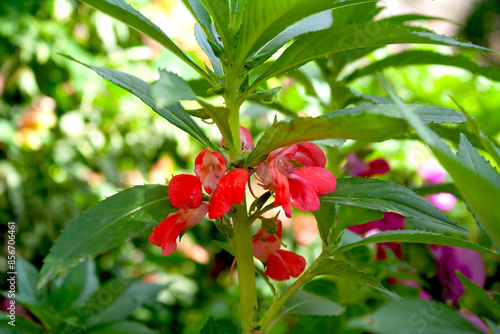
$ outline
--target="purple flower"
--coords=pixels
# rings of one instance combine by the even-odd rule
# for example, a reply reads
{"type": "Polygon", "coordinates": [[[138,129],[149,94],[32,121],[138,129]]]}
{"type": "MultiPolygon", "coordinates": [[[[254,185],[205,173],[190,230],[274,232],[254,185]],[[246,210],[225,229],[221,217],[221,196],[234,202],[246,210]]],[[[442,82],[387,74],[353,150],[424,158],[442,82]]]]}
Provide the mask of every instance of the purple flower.
{"type": "Polygon", "coordinates": [[[435,193],[437,194],[433,194],[429,195],[423,197],[427,199],[427,201],[437,207],[439,210],[446,211],[450,210],[454,208],[457,202],[457,198],[452,194],[448,193],[435,193]]]}
{"type": "Polygon", "coordinates": [[[472,313],[468,311],[461,310],[457,312],[468,320],[473,325],[484,333],[489,334],[490,332],[487,326],[479,317],[472,313]]]}
{"type": "Polygon", "coordinates": [[[483,287],[486,280],[486,272],[484,263],[480,253],[476,251],[457,247],[445,246],[431,245],[430,248],[435,259],[438,272],[438,277],[443,288],[443,292],[445,300],[451,300],[453,304],[457,304],[458,300],[464,291],[464,287],[454,271],[459,271],[467,278],[479,286],[483,287]]]}
{"type": "Polygon", "coordinates": [[[445,182],[447,175],[445,170],[441,166],[438,162],[433,159],[426,159],[417,169],[417,174],[423,179],[426,184],[436,185],[441,184],[445,182]]]}
{"type": "Polygon", "coordinates": [[[346,157],[346,163],[343,169],[352,176],[363,177],[370,177],[374,175],[384,175],[390,171],[390,167],[386,160],[381,158],[372,160],[367,162],[360,158],[353,151],[346,157]]]}

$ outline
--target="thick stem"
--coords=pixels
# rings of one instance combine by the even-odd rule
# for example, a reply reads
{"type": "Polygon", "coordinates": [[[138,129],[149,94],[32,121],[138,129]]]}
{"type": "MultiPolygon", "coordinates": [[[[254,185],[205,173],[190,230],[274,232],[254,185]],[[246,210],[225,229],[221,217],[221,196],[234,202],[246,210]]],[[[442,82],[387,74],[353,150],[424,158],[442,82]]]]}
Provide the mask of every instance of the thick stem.
{"type": "Polygon", "coordinates": [[[260,322],[260,332],[267,333],[271,329],[277,316],[279,311],[292,296],[296,292],[305,284],[315,277],[313,272],[327,254],[323,252],[299,278],[289,287],[285,290],[279,298],[275,299],[270,307],[265,314],[260,322]]]}
{"type": "Polygon", "coordinates": [[[255,317],[257,309],[257,299],[255,275],[252,241],[252,235],[251,226],[247,216],[245,203],[235,207],[235,211],[232,216],[233,220],[233,232],[234,230],[233,243],[236,251],[238,275],[240,300],[241,314],[242,333],[250,333],[255,326],[256,321],[255,317]]]}

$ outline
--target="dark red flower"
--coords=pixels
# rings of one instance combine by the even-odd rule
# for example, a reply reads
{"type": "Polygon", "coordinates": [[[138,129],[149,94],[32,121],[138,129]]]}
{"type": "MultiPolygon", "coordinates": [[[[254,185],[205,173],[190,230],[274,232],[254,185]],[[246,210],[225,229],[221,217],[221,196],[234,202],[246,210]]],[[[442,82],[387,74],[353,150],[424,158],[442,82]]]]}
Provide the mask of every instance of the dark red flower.
{"type": "Polygon", "coordinates": [[[348,172],[350,176],[365,177],[370,177],[374,175],[384,175],[390,171],[390,167],[386,160],[381,158],[372,160],[367,162],[360,158],[352,151],[347,157],[345,167],[344,165],[344,170],[348,172]]]}
{"type": "Polygon", "coordinates": [[[291,217],[291,205],[303,211],[314,211],[319,209],[320,204],[318,196],[319,195],[334,191],[336,184],[336,180],[332,173],[324,168],[326,165],[326,158],[323,152],[317,145],[310,143],[300,143],[276,150],[270,153],[265,162],[257,167],[257,173],[262,182],[264,188],[274,192],[275,198],[274,206],[280,206],[281,205],[287,217],[291,217]]]}
{"type": "MultiPolygon", "coordinates": [[[[280,249],[281,245],[280,241],[274,235],[267,232],[261,228],[252,238],[253,251],[256,258],[266,263],[266,269],[265,274],[272,279],[279,281],[287,280],[291,277],[297,277],[305,270],[306,262],[302,256],[292,252],[280,249]]],[[[281,239],[282,224],[280,220],[277,220],[277,231],[276,236],[281,239]]]]}
{"type": "Polygon", "coordinates": [[[248,177],[248,172],[244,169],[236,169],[229,172],[218,182],[215,190],[209,202],[208,214],[210,219],[215,219],[220,217],[226,213],[231,209],[233,204],[239,204],[243,201],[245,194],[245,187],[248,177]]]}

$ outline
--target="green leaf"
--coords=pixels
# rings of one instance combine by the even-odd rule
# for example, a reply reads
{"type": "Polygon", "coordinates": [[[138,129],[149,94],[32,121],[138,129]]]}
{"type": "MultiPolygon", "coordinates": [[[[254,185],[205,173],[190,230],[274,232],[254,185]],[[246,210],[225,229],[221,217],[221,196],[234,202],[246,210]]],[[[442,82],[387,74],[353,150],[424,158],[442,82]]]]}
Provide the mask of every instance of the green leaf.
{"type": "Polygon", "coordinates": [[[497,164],[500,165],[500,152],[499,148],[494,145],[491,139],[488,138],[482,131],[479,126],[474,117],[473,117],[452,97],[450,98],[455,102],[467,119],[477,137],[478,137],[483,147],[490,155],[497,164]]]}
{"type": "MultiPolygon", "coordinates": [[[[226,48],[230,47],[232,40],[230,29],[230,23],[229,0],[201,0],[206,9],[210,14],[218,34],[219,33],[225,49],[226,48]]],[[[217,43],[219,42],[218,38],[214,41],[217,43]]]]}
{"type": "Polygon", "coordinates": [[[399,298],[398,296],[382,287],[377,279],[372,276],[363,273],[355,269],[349,264],[345,262],[336,260],[329,259],[325,259],[313,270],[312,274],[316,276],[324,275],[333,276],[337,276],[348,279],[358,284],[364,285],[375,289],[385,293],[390,296],[395,298],[399,298]]]}
{"type": "Polygon", "coordinates": [[[355,242],[343,245],[335,250],[335,252],[344,252],[353,248],[374,243],[395,242],[421,243],[426,244],[433,244],[451,246],[464,248],[493,254],[497,254],[496,252],[465,240],[450,236],[446,236],[435,232],[415,230],[397,230],[393,231],[388,231],[380,232],[355,242]]]}
{"type": "Polygon", "coordinates": [[[466,138],[462,135],[461,141],[457,155],[453,154],[450,149],[432,130],[427,127],[413,111],[408,109],[402,101],[386,86],[386,88],[391,98],[398,107],[404,112],[409,124],[413,127],[424,143],[428,145],[440,163],[447,171],[454,181],[456,186],[464,198],[490,234],[496,245],[500,245],[500,226],[497,222],[500,221],[500,210],[498,210],[498,198],[500,198],[500,176],[496,171],[474,148],[466,138]]]}
{"type": "MultiPolygon", "coordinates": [[[[138,308],[143,305],[155,300],[158,292],[164,287],[160,285],[144,283],[137,281],[128,286],[119,294],[114,295],[113,298],[108,298],[109,303],[98,312],[97,312],[91,317],[87,319],[86,324],[91,325],[121,320],[130,315],[138,308]]],[[[98,303],[107,292],[108,297],[113,287],[108,285],[96,293],[91,304],[86,306],[88,307],[97,301],[98,303]]],[[[114,283],[121,284],[118,280],[114,283]]]]}
{"type": "Polygon", "coordinates": [[[229,243],[216,240],[212,240],[212,244],[213,243],[227,252],[233,256],[235,256],[235,252],[233,248],[229,243]]]}
{"type": "Polygon", "coordinates": [[[157,334],[158,332],[151,329],[147,327],[140,323],[132,321],[122,321],[118,322],[113,322],[104,324],[86,329],[85,332],[87,334],[157,334]]]}
{"type": "Polygon", "coordinates": [[[195,36],[198,43],[210,59],[212,66],[215,72],[219,75],[224,75],[224,71],[220,60],[215,54],[207,38],[206,34],[200,26],[199,24],[195,24],[195,36]]]}
{"type": "Polygon", "coordinates": [[[333,316],[337,316],[345,312],[345,308],[337,303],[326,298],[300,290],[294,294],[287,303],[285,312],[281,314],[306,315],[333,316]]]}
{"type": "Polygon", "coordinates": [[[331,11],[325,11],[310,16],[290,26],[261,48],[254,57],[259,60],[249,66],[253,67],[257,67],[274,54],[284,45],[295,38],[306,33],[326,29],[332,26],[333,20],[331,11]]]}
{"type": "Polygon", "coordinates": [[[44,260],[44,264],[42,268],[38,285],[40,287],[56,276],[60,272],[74,266],[84,260],[105,252],[110,249],[139,234],[149,230],[156,225],[170,213],[175,210],[170,204],[168,196],[168,187],[160,185],[144,185],[130,188],[120,192],[98,203],[68,225],[51,249],[49,254],[44,260]]]}
{"type": "Polygon", "coordinates": [[[154,99],[159,105],[166,106],[173,105],[183,100],[197,100],[197,96],[192,90],[188,83],[176,74],[165,70],[159,70],[160,77],[159,80],[152,85],[151,94],[154,99]]]}
{"type": "Polygon", "coordinates": [[[202,28],[206,35],[211,37],[212,41],[216,42],[217,38],[213,33],[212,24],[212,20],[208,12],[201,2],[200,0],[182,0],[182,1],[202,28]]]}
{"type": "Polygon", "coordinates": [[[49,292],[49,298],[50,302],[60,316],[64,316],[72,311],[72,307],[79,306],[85,303],[90,297],[94,293],[99,289],[99,282],[95,272],[95,264],[89,260],[82,263],[80,263],[75,267],[64,277],[59,277],[58,279],[54,280],[49,292]]]}
{"type": "Polygon", "coordinates": [[[383,212],[352,206],[342,205],[340,207],[338,221],[336,227],[336,232],[337,234],[341,232],[346,228],[350,226],[363,224],[372,221],[379,220],[383,218],[383,212]]]}
{"type": "Polygon", "coordinates": [[[347,324],[347,327],[363,329],[370,332],[378,334],[396,333],[419,334],[423,333],[428,334],[462,334],[483,333],[462,316],[447,307],[442,303],[417,300],[399,299],[390,301],[380,307],[372,314],[350,320],[347,324]]]}
{"type": "Polygon", "coordinates": [[[3,311],[0,311],[0,332],[4,334],[42,334],[47,333],[41,326],[18,315],[15,318],[15,323],[14,321],[15,327],[8,323],[12,321],[8,316],[10,316],[3,311]]]}
{"type": "Polygon", "coordinates": [[[83,65],[93,70],[102,77],[131,93],[135,95],[154,110],[157,113],[174,125],[192,136],[196,139],[205,147],[213,147],[205,133],[190,116],[183,112],[179,105],[172,105],[167,108],[161,106],[154,98],[151,93],[152,85],[132,75],[104,67],[89,65],[79,61],[68,55],[62,55],[67,58],[83,65]]]}
{"type": "Polygon", "coordinates": [[[321,202],[336,203],[336,204],[354,206],[367,209],[385,212],[394,212],[407,217],[415,218],[439,224],[443,224],[461,230],[466,230],[449,218],[435,207],[424,199],[405,187],[389,182],[375,179],[359,178],[342,178],[337,180],[337,186],[334,192],[319,196],[321,202]]]}
{"type": "Polygon", "coordinates": [[[323,203],[318,210],[312,212],[316,219],[319,232],[321,238],[323,242],[323,247],[329,247],[329,237],[332,229],[335,224],[336,214],[337,216],[336,209],[336,205],[333,203],[323,203]]]}
{"type": "Polygon", "coordinates": [[[123,0],[79,0],[82,2],[126,24],[132,28],[151,38],[170,51],[193,68],[208,81],[212,83],[212,81],[208,74],[200,67],[177,46],[161,29],[133,8],[123,0]]]}
{"type": "Polygon", "coordinates": [[[500,305],[495,302],[488,294],[483,288],[477,285],[464,276],[460,271],[456,271],[457,276],[465,289],[465,294],[461,298],[461,302],[467,304],[468,306],[470,298],[482,305],[483,309],[487,311],[490,317],[492,315],[498,319],[500,316],[500,305]]]}
{"type": "Polygon", "coordinates": [[[486,318],[483,319],[489,328],[491,332],[491,334],[500,334],[500,327],[492,321],[486,318]]]}
{"type": "Polygon", "coordinates": [[[200,334],[226,334],[226,333],[220,325],[215,321],[213,317],[209,317],[209,318],[203,327],[200,332],[200,334]]]}
{"type": "Polygon", "coordinates": [[[256,79],[249,89],[251,91],[270,78],[291,70],[319,57],[331,54],[353,50],[370,50],[390,44],[408,43],[445,45],[464,48],[490,51],[489,49],[468,43],[457,41],[456,39],[436,34],[422,28],[411,26],[406,26],[398,23],[384,22],[371,22],[351,24],[332,28],[308,34],[300,38],[287,49],[266,72],[256,79]]]}
{"type": "MultiPolygon", "coordinates": [[[[382,141],[406,134],[409,130],[407,123],[403,121],[402,116],[393,105],[370,105],[339,110],[316,118],[299,118],[279,122],[274,124],[262,135],[255,148],[248,157],[246,161],[246,166],[252,166],[267,154],[275,149],[289,145],[301,142],[325,139],[352,139],[366,141],[382,141]]],[[[411,108],[424,117],[427,122],[460,122],[466,119],[458,112],[447,108],[433,107],[411,104],[411,108]]]]}
{"type": "Polygon", "coordinates": [[[28,304],[35,305],[40,304],[41,298],[41,293],[37,289],[37,282],[39,275],[37,268],[32,264],[20,256],[17,256],[16,259],[16,284],[17,292],[15,298],[17,302],[24,304],[28,304]]]}
{"type": "Polygon", "coordinates": [[[247,2],[243,16],[239,36],[236,64],[242,64],[246,59],[287,28],[297,22],[311,15],[330,9],[359,4],[366,3],[368,0],[336,0],[332,1],[316,0],[275,0],[271,2],[264,0],[253,0],[247,2]]]}
{"type": "Polygon", "coordinates": [[[348,82],[367,75],[373,74],[386,68],[391,67],[399,67],[411,65],[437,65],[452,66],[470,71],[470,72],[484,76],[492,80],[500,81],[500,70],[492,67],[480,67],[477,63],[466,57],[461,55],[447,55],[427,50],[410,50],[389,56],[381,60],[372,63],[354,72],[346,78],[348,82]]]}

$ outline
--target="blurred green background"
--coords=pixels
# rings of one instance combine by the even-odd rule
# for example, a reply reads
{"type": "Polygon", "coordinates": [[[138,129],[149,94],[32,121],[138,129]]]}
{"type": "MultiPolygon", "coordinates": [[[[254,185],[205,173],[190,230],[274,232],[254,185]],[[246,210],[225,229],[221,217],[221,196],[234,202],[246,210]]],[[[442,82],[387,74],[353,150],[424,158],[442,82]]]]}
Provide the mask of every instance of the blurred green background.
{"type": "MultiPolygon", "coordinates": [[[[59,55],[68,54],[87,63],[109,67],[133,74],[147,81],[156,80],[158,68],[166,68],[191,81],[198,78],[193,71],[155,43],[124,25],[74,0],[25,0],[0,2],[0,224],[5,231],[8,221],[15,221],[18,229],[16,240],[17,253],[38,268],[62,229],[73,219],[98,201],[130,186],[147,183],[163,183],[175,173],[192,173],[193,161],[200,148],[197,142],[168,123],[135,97],[104,80],[91,71],[59,55]]],[[[209,315],[224,319],[237,317],[237,291],[234,278],[229,271],[233,258],[209,240],[221,237],[207,220],[184,236],[182,250],[164,259],[159,249],[149,244],[146,234],[96,258],[96,272],[100,283],[115,277],[143,276],[143,281],[161,284],[162,288],[157,298],[140,305],[126,316],[145,323],[163,333],[197,333],[209,315]]],[[[456,108],[449,95],[454,96],[478,121],[487,135],[500,141],[500,84],[455,68],[440,66],[410,66],[387,69],[384,73],[404,101],[456,108]]],[[[186,51],[202,63],[205,58],[192,37],[194,23],[180,1],[156,0],[135,0],[130,3],[154,21],[186,51]]],[[[372,147],[372,156],[382,156],[389,159],[393,171],[385,178],[412,187],[421,185],[414,172],[418,164],[429,155],[418,142],[389,141],[372,147]]],[[[465,39],[500,51],[500,6],[497,1],[478,1],[469,10],[459,32],[465,39]]],[[[289,77],[281,77],[276,84],[283,86],[278,100],[293,113],[301,115],[319,115],[321,108],[319,101],[308,95],[306,88],[289,77]]],[[[249,104],[244,106],[242,121],[257,137],[272,121],[275,115],[282,119],[284,115],[263,105],[249,104]]],[[[376,78],[364,77],[353,82],[352,88],[366,94],[385,95],[376,78]]],[[[472,229],[472,237],[481,243],[481,236],[462,202],[449,215],[472,229]]],[[[499,291],[496,259],[486,257],[490,284],[487,289],[499,291]]],[[[498,56],[463,52],[483,65],[495,66],[500,63],[498,56]]],[[[311,78],[320,92],[325,88],[313,63],[301,70],[311,78]]],[[[299,247],[299,252],[309,260],[321,249],[318,237],[307,247],[299,247]]],[[[378,50],[369,58],[378,59],[407,47],[378,50]]],[[[199,122],[216,143],[221,137],[214,128],[199,122]]],[[[7,263],[4,246],[0,259],[0,270],[6,273],[7,263]]],[[[287,227],[300,234],[299,222],[290,223],[287,227]]],[[[425,252],[420,246],[408,246],[408,251],[425,252]]],[[[261,295],[269,295],[262,282],[261,295]]],[[[418,261],[426,261],[422,255],[417,255],[418,261]]],[[[290,245],[296,244],[289,236],[290,245]]]]}

